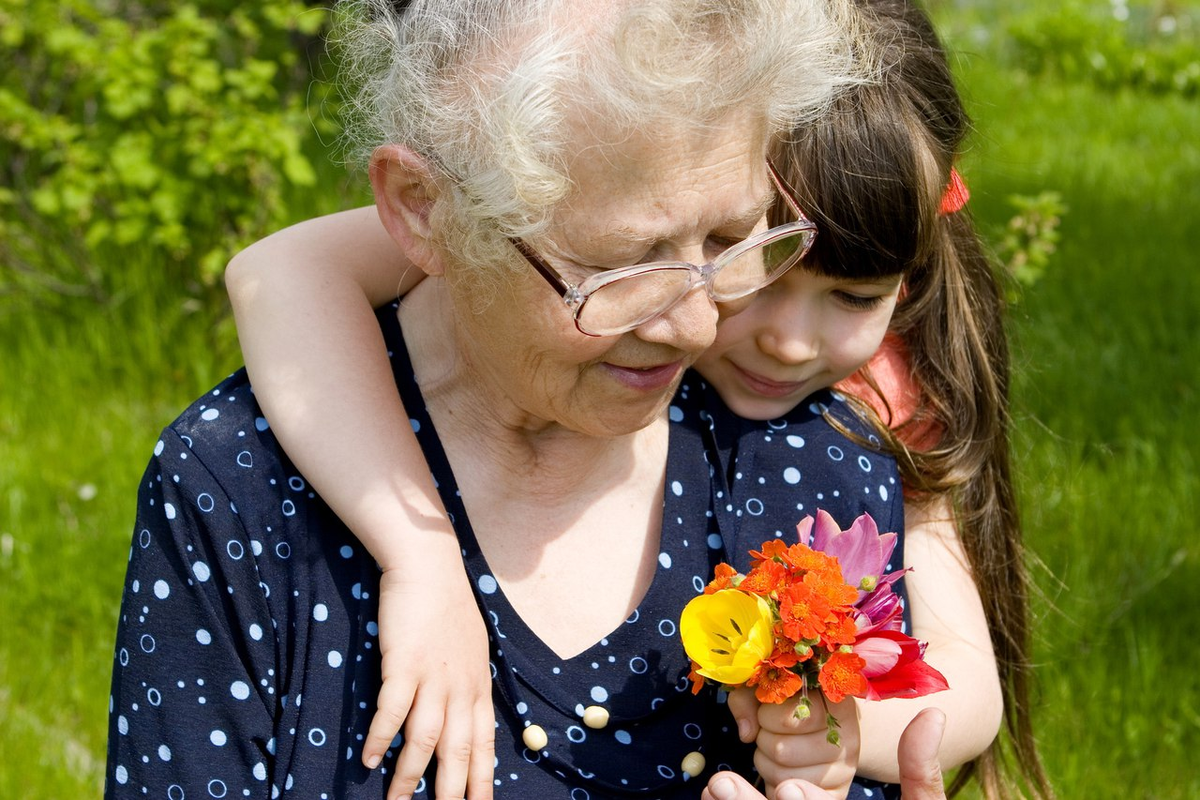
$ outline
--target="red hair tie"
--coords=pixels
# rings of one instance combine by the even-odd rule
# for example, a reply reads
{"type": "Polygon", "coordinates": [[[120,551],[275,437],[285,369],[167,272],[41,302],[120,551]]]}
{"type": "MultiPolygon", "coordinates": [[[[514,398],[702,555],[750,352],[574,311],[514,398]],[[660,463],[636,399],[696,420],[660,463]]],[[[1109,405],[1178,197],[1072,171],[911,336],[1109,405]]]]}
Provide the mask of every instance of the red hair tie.
{"type": "Polygon", "coordinates": [[[942,197],[938,214],[945,215],[954,213],[962,209],[970,198],[970,193],[965,183],[956,168],[952,168],[949,181],[942,197]]]}

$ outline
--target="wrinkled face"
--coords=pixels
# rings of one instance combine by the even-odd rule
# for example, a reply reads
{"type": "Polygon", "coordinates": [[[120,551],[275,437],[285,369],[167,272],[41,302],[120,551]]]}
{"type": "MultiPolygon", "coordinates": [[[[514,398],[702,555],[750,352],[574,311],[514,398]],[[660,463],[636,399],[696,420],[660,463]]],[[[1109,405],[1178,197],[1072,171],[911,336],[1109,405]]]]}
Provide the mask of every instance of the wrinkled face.
{"type": "Polygon", "coordinates": [[[780,418],[808,396],[849,376],[869,360],[881,343],[896,304],[901,282],[900,276],[865,282],[846,280],[795,268],[758,293],[745,310],[723,322],[714,344],[695,365],[733,411],[743,417],[762,420],[780,418]]]}
{"type": "MultiPolygon", "coordinates": [[[[623,335],[595,338],[578,333],[568,308],[550,285],[514,252],[515,271],[488,306],[475,314],[469,303],[471,276],[448,283],[455,300],[463,350],[498,408],[516,412],[520,426],[539,427],[549,423],[594,435],[618,435],[644,428],[665,410],[682,374],[715,339],[718,311],[699,287],[664,314],[623,335]]],[[[575,284],[600,271],[649,261],[680,260],[701,265],[762,226],[764,213],[775,197],[765,166],[765,144],[756,127],[740,121],[702,135],[629,141],[616,148],[581,147],[569,170],[576,189],[556,213],[548,236],[530,243],[565,280],[575,284]]]]}

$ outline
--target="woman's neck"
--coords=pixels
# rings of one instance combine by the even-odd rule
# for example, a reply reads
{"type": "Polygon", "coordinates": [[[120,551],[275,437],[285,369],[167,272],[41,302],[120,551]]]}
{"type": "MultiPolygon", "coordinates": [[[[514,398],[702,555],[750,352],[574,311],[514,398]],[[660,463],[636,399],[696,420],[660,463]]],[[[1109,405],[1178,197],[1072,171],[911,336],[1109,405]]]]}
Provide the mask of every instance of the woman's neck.
{"type": "Polygon", "coordinates": [[[602,486],[624,481],[646,468],[660,476],[665,463],[667,427],[665,412],[643,428],[619,435],[601,435],[591,431],[574,430],[526,411],[495,385],[487,373],[504,365],[481,364],[455,322],[455,312],[438,280],[426,280],[410,296],[414,302],[402,304],[399,315],[412,364],[429,413],[461,485],[465,483],[484,484],[499,493],[518,493],[544,508],[575,505],[592,493],[583,486],[602,486]]]}

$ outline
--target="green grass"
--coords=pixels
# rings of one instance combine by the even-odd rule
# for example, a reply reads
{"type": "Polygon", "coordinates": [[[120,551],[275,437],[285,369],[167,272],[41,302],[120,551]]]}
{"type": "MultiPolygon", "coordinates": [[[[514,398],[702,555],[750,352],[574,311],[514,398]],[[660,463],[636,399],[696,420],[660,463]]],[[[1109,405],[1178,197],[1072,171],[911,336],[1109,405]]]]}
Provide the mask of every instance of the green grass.
{"type": "MultiPolygon", "coordinates": [[[[981,56],[963,56],[957,64],[980,132],[962,168],[973,189],[972,207],[983,225],[996,230],[1011,213],[1006,197],[1056,189],[1068,204],[1059,251],[1047,274],[1014,308],[1016,451],[1029,545],[1045,566],[1037,571],[1038,730],[1050,772],[1063,797],[1184,798],[1200,796],[1200,690],[1193,663],[1199,603],[1200,546],[1192,533],[1200,511],[1200,362],[1190,350],[1200,341],[1200,263],[1193,230],[1200,217],[1200,102],[1113,92],[1047,79],[1032,81],[981,56]]],[[[187,312],[180,292],[156,277],[155,265],[126,256],[105,266],[122,302],[103,308],[81,300],[10,300],[0,311],[0,663],[0,798],[68,798],[98,796],[101,786],[111,649],[138,479],[159,430],[184,405],[238,364],[233,335],[220,313],[187,312]]],[[[323,208],[337,204],[338,189],[330,188],[323,208]]],[[[321,210],[307,198],[296,215],[321,210]]]]}
{"type": "Polygon", "coordinates": [[[1200,628],[1200,588],[1192,578],[1200,567],[1200,547],[1193,533],[1200,510],[1200,363],[1193,350],[1200,341],[1200,259],[1195,248],[1195,224],[1200,218],[1200,102],[1107,91],[995,69],[981,57],[966,57],[960,67],[980,133],[964,167],[975,193],[971,204],[985,225],[998,225],[1010,212],[1006,197],[1058,190],[1068,204],[1058,253],[1047,275],[1024,295],[1011,316],[1017,370],[1013,399],[1018,423],[1015,447],[1029,547],[1044,563],[1037,573],[1038,730],[1048,769],[1062,797],[1189,798],[1200,796],[1200,775],[1193,758],[1200,745],[1200,694],[1189,636],[1200,628]]]}

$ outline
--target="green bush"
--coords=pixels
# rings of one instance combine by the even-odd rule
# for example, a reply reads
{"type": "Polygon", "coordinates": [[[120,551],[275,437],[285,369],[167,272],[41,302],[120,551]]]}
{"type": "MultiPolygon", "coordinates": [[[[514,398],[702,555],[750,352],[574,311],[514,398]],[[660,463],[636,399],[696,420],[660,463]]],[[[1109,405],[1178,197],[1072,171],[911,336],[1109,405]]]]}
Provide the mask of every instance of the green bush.
{"type": "Polygon", "coordinates": [[[1067,0],[1059,3],[1035,6],[1015,17],[1007,27],[1018,64],[1034,74],[1050,72],[1072,79],[1086,79],[1108,88],[1127,87],[1159,93],[1177,93],[1191,98],[1200,90],[1200,21],[1196,9],[1181,7],[1171,3],[1130,4],[1121,0],[1110,2],[1067,0]]]}
{"type": "Polygon", "coordinates": [[[309,113],[310,57],[321,53],[319,37],[329,13],[299,0],[262,0],[252,3],[210,0],[180,3],[149,0],[0,0],[0,225],[0,266],[9,289],[39,287],[101,295],[112,289],[98,263],[119,266],[134,250],[187,284],[212,287],[231,251],[283,223],[284,189],[315,184],[314,170],[304,148],[306,134],[315,135],[309,113]]]}

